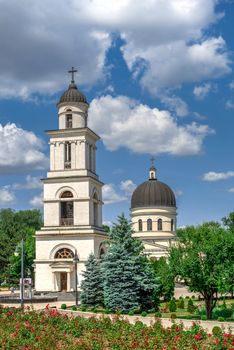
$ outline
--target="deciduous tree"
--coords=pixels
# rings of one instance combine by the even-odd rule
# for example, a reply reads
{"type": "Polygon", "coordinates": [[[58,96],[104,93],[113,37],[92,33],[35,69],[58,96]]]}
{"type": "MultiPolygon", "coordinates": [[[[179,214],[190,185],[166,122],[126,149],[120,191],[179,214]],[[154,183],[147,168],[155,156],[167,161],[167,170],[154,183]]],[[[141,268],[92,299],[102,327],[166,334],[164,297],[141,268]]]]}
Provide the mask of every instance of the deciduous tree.
{"type": "Polygon", "coordinates": [[[203,296],[206,308],[206,314],[208,319],[212,319],[212,311],[215,306],[216,302],[217,293],[227,291],[230,285],[230,269],[233,269],[234,259],[234,236],[230,232],[226,231],[219,226],[208,223],[195,227],[191,226],[178,230],[177,235],[179,239],[177,246],[171,248],[169,260],[171,266],[176,276],[188,285],[191,291],[198,292],[203,296]]]}

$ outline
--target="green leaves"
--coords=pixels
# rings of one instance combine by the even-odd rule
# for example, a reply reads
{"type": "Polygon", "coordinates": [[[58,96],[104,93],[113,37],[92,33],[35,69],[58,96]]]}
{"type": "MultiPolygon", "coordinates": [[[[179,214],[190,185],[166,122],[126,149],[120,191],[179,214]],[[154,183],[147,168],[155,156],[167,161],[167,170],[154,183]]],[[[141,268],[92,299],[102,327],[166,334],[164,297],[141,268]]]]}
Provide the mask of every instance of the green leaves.
{"type": "Polygon", "coordinates": [[[155,287],[153,272],[147,260],[143,254],[143,246],[140,240],[132,238],[132,230],[131,225],[125,217],[122,215],[118,217],[118,223],[114,225],[110,233],[109,249],[102,263],[102,267],[104,286],[104,299],[105,305],[108,309],[127,311],[142,308],[152,307],[153,295],[155,287]]]}
{"type": "Polygon", "coordinates": [[[234,247],[234,237],[232,233],[223,229],[217,222],[210,222],[196,227],[190,226],[178,231],[179,240],[175,246],[171,248],[169,260],[171,267],[178,279],[184,281],[192,291],[199,292],[203,295],[210,309],[207,316],[210,319],[212,309],[215,304],[214,295],[219,292],[220,293],[228,292],[233,284],[234,247]]]}
{"type": "Polygon", "coordinates": [[[32,266],[35,255],[35,240],[33,236],[36,230],[40,229],[42,222],[41,212],[38,210],[28,210],[16,212],[10,209],[2,209],[0,212],[0,281],[6,280],[9,283],[17,283],[20,275],[20,254],[17,256],[14,255],[16,249],[22,238],[25,240],[25,268],[32,271],[32,266]]]}
{"type": "Polygon", "coordinates": [[[103,282],[100,267],[100,263],[96,260],[94,255],[90,253],[90,255],[86,264],[85,263],[86,269],[83,273],[84,278],[81,283],[81,287],[82,291],[81,296],[81,304],[90,307],[102,306],[104,301],[103,300],[103,282]]]}

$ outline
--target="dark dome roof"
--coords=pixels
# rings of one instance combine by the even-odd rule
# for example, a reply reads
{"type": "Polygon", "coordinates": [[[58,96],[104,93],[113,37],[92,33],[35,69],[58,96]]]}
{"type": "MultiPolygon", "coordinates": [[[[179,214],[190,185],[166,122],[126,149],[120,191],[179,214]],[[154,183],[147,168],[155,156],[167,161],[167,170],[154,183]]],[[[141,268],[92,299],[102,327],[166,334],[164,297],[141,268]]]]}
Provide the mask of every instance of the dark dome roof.
{"type": "Polygon", "coordinates": [[[72,83],[71,82],[68,88],[63,94],[60,99],[58,103],[58,105],[61,103],[76,102],[80,102],[88,104],[86,98],[83,93],[78,90],[76,84],[72,83]]]}
{"type": "Polygon", "coordinates": [[[133,193],[131,201],[131,208],[146,207],[155,207],[159,206],[160,207],[176,207],[176,201],[175,196],[173,192],[169,186],[162,182],[158,181],[155,179],[151,179],[143,183],[138,186],[133,193]]]}

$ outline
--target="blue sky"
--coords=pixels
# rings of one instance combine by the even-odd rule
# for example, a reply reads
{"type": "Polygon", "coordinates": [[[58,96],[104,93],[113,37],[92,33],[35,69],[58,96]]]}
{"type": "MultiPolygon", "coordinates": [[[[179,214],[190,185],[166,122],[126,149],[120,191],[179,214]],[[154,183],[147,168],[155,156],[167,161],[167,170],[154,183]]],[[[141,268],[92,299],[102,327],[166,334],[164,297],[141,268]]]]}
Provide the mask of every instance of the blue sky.
{"type": "Polygon", "coordinates": [[[105,183],[103,194],[104,199],[103,218],[105,222],[115,221],[117,215],[122,212],[129,214],[131,193],[136,186],[147,179],[151,156],[155,157],[158,179],[168,184],[175,191],[177,198],[179,225],[197,224],[209,220],[219,220],[234,209],[234,167],[233,160],[234,138],[234,91],[233,58],[234,44],[233,37],[234,1],[198,0],[121,0],[114,2],[103,0],[64,0],[20,1],[0,2],[0,40],[1,44],[0,69],[0,207],[17,209],[40,208],[42,191],[40,179],[46,176],[48,164],[48,140],[44,131],[58,127],[56,103],[69,82],[68,70],[72,65],[79,69],[75,80],[90,102],[89,126],[103,138],[98,145],[97,161],[99,178],[105,183]]]}

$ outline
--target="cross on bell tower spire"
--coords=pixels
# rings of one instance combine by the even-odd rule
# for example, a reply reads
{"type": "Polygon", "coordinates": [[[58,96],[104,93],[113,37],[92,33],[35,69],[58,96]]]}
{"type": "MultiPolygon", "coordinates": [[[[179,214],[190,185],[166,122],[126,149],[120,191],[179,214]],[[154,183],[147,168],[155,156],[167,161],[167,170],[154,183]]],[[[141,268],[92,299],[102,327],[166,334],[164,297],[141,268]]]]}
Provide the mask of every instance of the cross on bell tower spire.
{"type": "Polygon", "coordinates": [[[157,180],[156,175],[156,169],[154,165],[155,158],[153,157],[150,159],[152,164],[151,165],[149,172],[149,179],[152,180],[157,180]]]}
{"type": "Polygon", "coordinates": [[[73,66],[72,69],[67,72],[70,73],[71,73],[71,83],[75,83],[74,77],[74,73],[76,73],[77,72],[76,68],[75,70],[73,66]]]}

